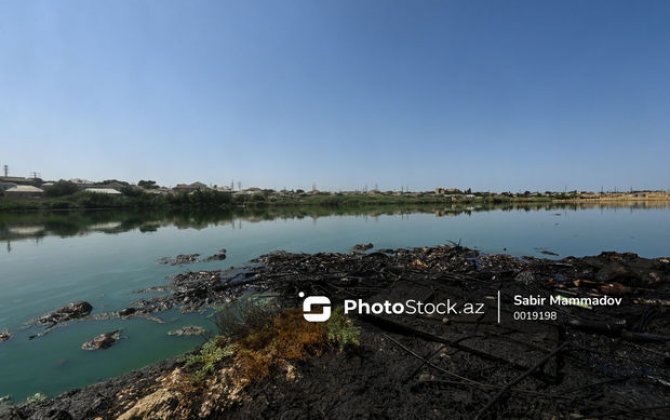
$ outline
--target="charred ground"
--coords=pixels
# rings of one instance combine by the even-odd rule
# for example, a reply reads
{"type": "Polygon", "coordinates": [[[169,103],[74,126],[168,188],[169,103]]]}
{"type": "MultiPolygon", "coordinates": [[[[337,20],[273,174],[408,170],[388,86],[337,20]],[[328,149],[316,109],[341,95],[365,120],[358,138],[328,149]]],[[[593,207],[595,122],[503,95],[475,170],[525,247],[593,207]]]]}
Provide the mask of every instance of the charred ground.
{"type": "MultiPolygon", "coordinates": [[[[186,273],[173,279],[167,296],[135,303],[132,313],[144,314],[178,306],[193,310],[203,306],[237,299],[249,291],[275,295],[280,315],[301,304],[297,293],[328,296],[336,307],[346,299],[363,299],[368,302],[401,302],[412,299],[424,302],[484,302],[485,314],[431,315],[349,315],[360,334],[359,345],[344,349],[306,339],[298,358],[285,357],[273,337],[253,343],[275,343],[272,352],[263,347],[239,347],[245,338],[221,338],[220,348],[270,353],[269,375],[245,376],[244,360],[234,355],[217,358],[210,373],[194,382],[193,377],[200,367],[181,359],[163,363],[43,402],[16,407],[7,416],[13,418],[159,418],[190,417],[215,418],[605,418],[667,418],[670,414],[670,362],[668,348],[670,337],[670,259],[643,259],[634,254],[605,253],[592,257],[552,260],[483,254],[457,245],[367,252],[301,254],[275,253],[261,257],[244,270],[186,273]],[[562,306],[549,308],[557,313],[557,320],[515,321],[513,312],[547,309],[513,306],[514,295],[552,296],[558,293],[567,297],[617,296],[623,299],[621,306],[601,307],[562,306]],[[497,293],[501,293],[500,323],[498,322],[497,293]]],[[[258,326],[248,329],[247,336],[259,333],[258,326]]],[[[267,322],[277,322],[277,312],[267,322]]]]}

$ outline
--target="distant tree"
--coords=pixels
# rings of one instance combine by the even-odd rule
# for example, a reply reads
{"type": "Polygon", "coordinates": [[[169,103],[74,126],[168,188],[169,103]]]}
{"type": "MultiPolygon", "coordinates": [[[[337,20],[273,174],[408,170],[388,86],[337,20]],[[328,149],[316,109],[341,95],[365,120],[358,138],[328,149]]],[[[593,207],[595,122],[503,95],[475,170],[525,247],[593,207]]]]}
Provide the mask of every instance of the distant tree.
{"type": "Polygon", "coordinates": [[[156,189],[160,187],[156,184],[156,181],[150,180],[141,180],[138,182],[138,186],[141,187],[145,189],[156,189]]]}
{"type": "Polygon", "coordinates": [[[50,197],[59,197],[73,194],[79,191],[79,187],[75,184],[69,181],[63,180],[59,180],[49,187],[45,188],[45,194],[50,197]]]}
{"type": "Polygon", "coordinates": [[[117,184],[126,185],[126,186],[130,185],[129,183],[125,181],[121,181],[116,179],[110,179],[100,182],[101,185],[113,184],[117,184]]]}
{"type": "Polygon", "coordinates": [[[31,185],[35,186],[36,187],[41,187],[44,182],[41,178],[35,177],[37,178],[32,178],[30,181],[31,185]]]}
{"type": "Polygon", "coordinates": [[[124,186],[120,188],[120,192],[124,195],[130,197],[138,197],[142,195],[143,191],[139,188],[131,186],[124,186]]]}

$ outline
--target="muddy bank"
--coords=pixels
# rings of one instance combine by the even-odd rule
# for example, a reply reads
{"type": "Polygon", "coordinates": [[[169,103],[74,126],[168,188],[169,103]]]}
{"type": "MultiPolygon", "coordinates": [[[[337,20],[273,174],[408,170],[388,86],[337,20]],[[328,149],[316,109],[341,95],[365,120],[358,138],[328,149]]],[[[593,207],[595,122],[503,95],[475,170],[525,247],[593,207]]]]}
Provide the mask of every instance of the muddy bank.
{"type": "Polygon", "coordinates": [[[372,251],[367,247],[348,254],[321,253],[311,254],[275,253],[261,257],[242,270],[188,272],[174,278],[163,296],[134,303],[136,313],[151,313],[176,306],[189,311],[206,305],[233,301],[249,291],[273,294],[284,311],[302,305],[301,292],[309,296],[327,296],[335,308],[350,300],[372,304],[422,302],[424,312],[411,314],[349,314],[360,335],[358,347],[344,351],[329,347],[315,350],[308,357],[272,365],[271,374],[261,379],[241,375],[240,359],[226,355],[217,357],[205,376],[194,382],[194,375],[203,368],[177,359],[45,401],[14,408],[7,418],[133,418],[298,418],[667,418],[670,414],[670,316],[670,259],[646,259],[630,253],[603,253],[598,256],[557,260],[488,255],[457,246],[372,251]],[[442,314],[428,310],[442,303],[455,310],[442,314]]]}

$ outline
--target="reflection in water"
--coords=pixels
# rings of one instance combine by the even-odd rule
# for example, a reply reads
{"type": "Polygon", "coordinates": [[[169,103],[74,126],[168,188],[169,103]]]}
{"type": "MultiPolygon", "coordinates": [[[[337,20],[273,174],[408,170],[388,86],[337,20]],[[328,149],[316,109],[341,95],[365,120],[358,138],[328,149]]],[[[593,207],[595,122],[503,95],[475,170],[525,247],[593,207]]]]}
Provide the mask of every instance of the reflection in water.
{"type": "Polygon", "coordinates": [[[0,214],[0,241],[6,241],[6,252],[11,252],[12,241],[33,240],[37,243],[46,236],[68,237],[96,232],[115,234],[137,229],[141,232],[154,232],[162,227],[173,226],[182,229],[202,229],[212,226],[228,224],[234,229],[242,229],[244,221],[253,223],[278,219],[296,219],[311,218],[315,225],[320,217],[333,216],[359,216],[376,218],[383,215],[394,215],[403,217],[413,213],[424,213],[433,214],[437,217],[451,217],[485,211],[548,211],[555,210],[558,216],[567,212],[591,208],[610,209],[624,209],[631,212],[641,209],[657,208],[670,208],[670,204],[662,202],[642,202],[640,203],[576,204],[548,204],[464,205],[443,206],[429,205],[387,205],[344,207],[321,207],[317,206],[301,207],[294,206],[242,208],[230,210],[191,210],[147,211],[113,210],[4,213],[0,214]]]}

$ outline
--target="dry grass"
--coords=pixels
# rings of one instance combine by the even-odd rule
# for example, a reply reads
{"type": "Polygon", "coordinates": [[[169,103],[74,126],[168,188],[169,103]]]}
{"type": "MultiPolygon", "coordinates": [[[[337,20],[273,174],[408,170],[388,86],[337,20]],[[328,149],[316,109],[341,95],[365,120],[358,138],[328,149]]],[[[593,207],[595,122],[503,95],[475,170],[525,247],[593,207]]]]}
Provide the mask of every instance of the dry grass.
{"type": "Polygon", "coordinates": [[[309,356],[321,354],[328,343],[326,324],[305,322],[301,311],[296,309],[290,309],[275,316],[270,323],[259,329],[253,331],[247,336],[239,341],[239,349],[235,359],[237,363],[241,368],[243,376],[253,381],[262,379],[268,376],[272,367],[286,362],[304,360],[309,356]]]}
{"type": "Polygon", "coordinates": [[[334,311],[329,322],[315,323],[305,321],[301,309],[289,309],[278,313],[271,311],[262,312],[255,309],[248,312],[252,317],[253,327],[241,325],[238,316],[223,318],[227,331],[235,333],[228,336],[220,335],[211,339],[196,353],[187,356],[184,368],[191,373],[179,373],[178,378],[165,383],[160,393],[170,396],[173,406],[170,410],[186,417],[198,417],[198,407],[208,406],[210,411],[230,403],[231,395],[238,395],[247,385],[266,378],[276,369],[288,366],[293,366],[295,362],[318,356],[328,350],[345,350],[358,345],[360,332],[343,313],[341,309],[334,311]]]}

